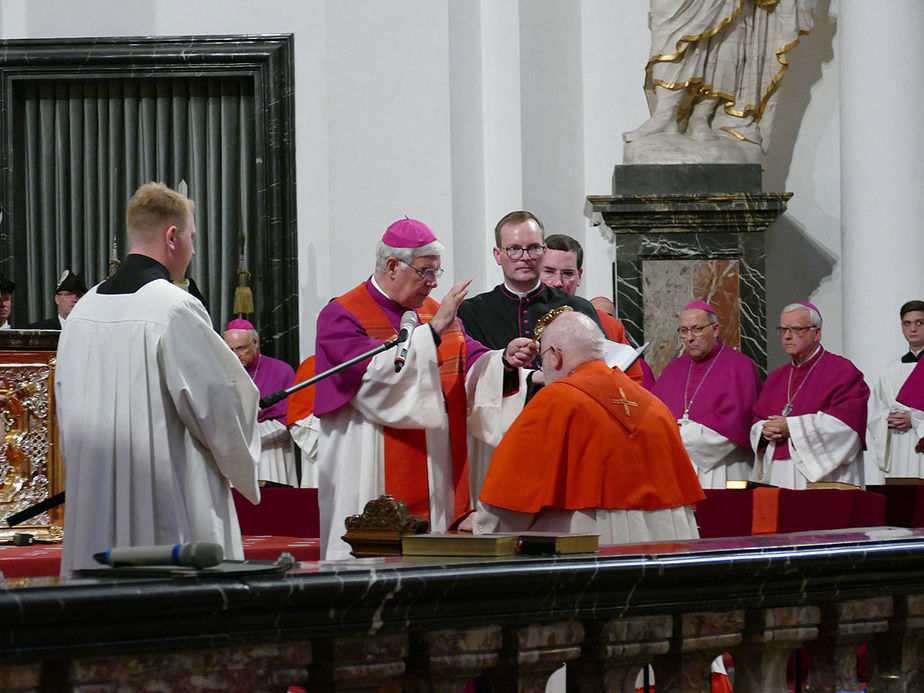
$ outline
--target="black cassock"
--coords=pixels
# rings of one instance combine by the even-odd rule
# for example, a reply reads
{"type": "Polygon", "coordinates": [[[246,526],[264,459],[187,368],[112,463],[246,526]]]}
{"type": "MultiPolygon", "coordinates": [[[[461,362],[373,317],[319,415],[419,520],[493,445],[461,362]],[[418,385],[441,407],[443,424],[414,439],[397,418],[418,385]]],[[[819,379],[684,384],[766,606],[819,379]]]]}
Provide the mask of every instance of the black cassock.
{"type": "Polygon", "coordinates": [[[599,325],[599,320],[591,302],[561,290],[541,284],[523,298],[511,292],[502,283],[490,291],[465,300],[459,307],[458,313],[467,334],[492,349],[503,349],[516,337],[534,338],[536,322],[552,309],[566,305],[589,316],[599,325]]]}

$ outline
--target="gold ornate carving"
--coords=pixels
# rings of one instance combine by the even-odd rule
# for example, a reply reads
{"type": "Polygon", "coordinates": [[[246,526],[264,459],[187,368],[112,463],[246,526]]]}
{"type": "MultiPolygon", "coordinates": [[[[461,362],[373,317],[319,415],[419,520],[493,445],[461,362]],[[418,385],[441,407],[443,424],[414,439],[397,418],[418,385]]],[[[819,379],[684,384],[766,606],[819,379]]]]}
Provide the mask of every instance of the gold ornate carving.
{"type": "Polygon", "coordinates": [[[563,305],[550,310],[537,321],[534,331],[535,335],[535,340],[539,339],[544,331],[554,319],[567,312],[571,312],[573,309],[567,305],[563,305]]]}
{"type": "Polygon", "coordinates": [[[0,540],[10,540],[15,533],[26,532],[42,540],[61,540],[64,510],[59,507],[47,511],[21,525],[8,528],[6,520],[9,516],[47,499],[64,488],[63,470],[58,449],[53,390],[55,355],[53,351],[6,350],[0,345],[0,393],[7,396],[7,403],[0,413],[0,540]]]}
{"type": "Polygon", "coordinates": [[[390,495],[383,495],[378,498],[370,501],[365,505],[363,513],[346,518],[345,525],[348,530],[354,529],[361,530],[389,530],[404,534],[416,534],[426,532],[428,528],[428,522],[425,518],[411,514],[406,504],[390,495]]]}
{"type": "Polygon", "coordinates": [[[345,521],[347,532],[342,538],[351,546],[353,555],[359,557],[401,555],[401,536],[407,534],[420,534],[428,531],[429,523],[425,518],[411,514],[406,504],[390,495],[383,495],[366,503],[363,513],[347,517],[345,521]]]}

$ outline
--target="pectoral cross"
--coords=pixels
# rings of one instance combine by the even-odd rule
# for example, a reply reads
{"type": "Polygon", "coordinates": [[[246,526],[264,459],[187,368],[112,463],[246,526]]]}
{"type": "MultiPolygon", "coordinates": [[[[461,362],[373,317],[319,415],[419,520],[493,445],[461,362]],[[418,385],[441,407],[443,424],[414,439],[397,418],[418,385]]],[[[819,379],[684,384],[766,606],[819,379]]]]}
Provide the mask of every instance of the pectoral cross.
{"type": "Polygon", "coordinates": [[[638,403],[634,402],[628,400],[622,388],[618,388],[620,393],[621,399],[616,399],[610,400],[615,404],[622,404],[625,408],[625,410],[627,417],[630,417],[630,411],[629,407],[632,406],[638,407],[638,403]]]}

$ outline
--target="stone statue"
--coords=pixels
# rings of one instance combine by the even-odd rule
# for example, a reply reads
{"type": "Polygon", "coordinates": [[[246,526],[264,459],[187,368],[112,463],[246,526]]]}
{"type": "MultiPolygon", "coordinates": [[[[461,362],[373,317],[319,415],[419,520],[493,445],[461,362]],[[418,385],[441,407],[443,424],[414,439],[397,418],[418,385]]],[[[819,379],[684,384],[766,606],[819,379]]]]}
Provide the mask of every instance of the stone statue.
{"type": "Polygon", "coordinates": [[[812,29],[815,0],[651,0],[649,22],[652,38],[651,57],[647,64],[645,86],[651,117],[637,129],[623,134],[626,144],[624,158],[626,163],[760,163],[772,121],[777,86],[788,66],[786,53],[799,43],[799,37],[812,29]]]}

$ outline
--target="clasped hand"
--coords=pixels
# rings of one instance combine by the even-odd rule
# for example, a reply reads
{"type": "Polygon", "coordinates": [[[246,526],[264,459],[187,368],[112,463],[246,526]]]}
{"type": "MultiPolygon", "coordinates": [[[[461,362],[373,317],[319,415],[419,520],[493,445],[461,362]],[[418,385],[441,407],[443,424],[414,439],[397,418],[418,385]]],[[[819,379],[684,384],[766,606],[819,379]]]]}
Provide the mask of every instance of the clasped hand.
{"type": "Polygon", "coordinates": [[[763,424],[762,431],[762,436],[766,439],[773,442],[780,442],[789,438],[789,432],[788,423],[786,417],[778,415],[773,415],[763,424]]]}
{"type": "Polygon", "coordinates": [[[911,427],[910,412],[891,411],[887,416],[888,427],[892,429],[905,430],[911,427]]]}

